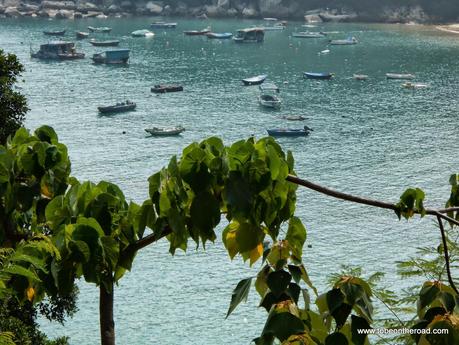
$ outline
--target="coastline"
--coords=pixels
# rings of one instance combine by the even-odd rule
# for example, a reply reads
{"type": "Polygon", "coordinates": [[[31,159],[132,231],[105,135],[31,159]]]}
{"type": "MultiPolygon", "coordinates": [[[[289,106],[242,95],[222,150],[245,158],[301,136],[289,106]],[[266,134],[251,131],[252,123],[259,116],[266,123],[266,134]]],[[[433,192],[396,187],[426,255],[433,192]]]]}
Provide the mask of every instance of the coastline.
{"type": "Polygon", "coordinates": [[[359,23],[420,24],[439,25],[439,30],[459,33],[459,27],[454,27],[454,23],[441,18],[428,15],[420,6],[383,7],[378,11],[370,12],[323,8],[310,10],[301,4],[292,4],[288,6],[284,6],[275,1],[260,1],[256,6],[251,2],[244,2],[224,0],[213,1],[211,5],[188,5],[184,2],[155,1],[111,0],[90,2],[83,0],[0,0],[0,18],[36,17],[58,19],[106,18],[147,17],[214,19],[223,18],[258,19],[275,17],[280,20],[303,20],[307,23],[338,22],[359,23]]]}

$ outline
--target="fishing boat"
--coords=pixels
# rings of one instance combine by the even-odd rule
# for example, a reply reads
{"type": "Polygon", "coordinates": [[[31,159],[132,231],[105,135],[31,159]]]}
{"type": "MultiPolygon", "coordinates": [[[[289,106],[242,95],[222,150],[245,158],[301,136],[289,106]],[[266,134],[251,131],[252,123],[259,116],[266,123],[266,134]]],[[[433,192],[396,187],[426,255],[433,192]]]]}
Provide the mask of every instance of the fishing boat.
{"type": "Polygon", "coordinates": [[[321,32],[295,32],[297,33],[292,33],[292,37],[301,38],[322,38],[326,36],[321,32]]]}
{"type": "Polygon", "coordinates": [[[137,30],[132,32],[131,35],[133,37],[153,37],[155,34],[152,32],[146,29],[140,29],[142,30],[137,30]]]}
{"type": "Polygon", "coordinates": [[[246,86],[253,85],[258,85],[263,83],[267,77],[267,75],[257,75],[259,76],[249,77],[251,78],[242,79],[242,81],[246,86]]]}
{"type": "Polygon", "coordinates": [[[90,32],[92,32],[107,33],[111,32],[112,28],[108,27],[95,27],[89,26],[87,27],[90,32]]]}
{"type": "Polygon", "coordinates": [[[85,57],[85,53],[78,53],[75,48],[75,44],[73,42],[57,41],[53,41],[46,44],[40,45],[39,51],[35,52],[31,51],[31,57],[34,58],[49,60],[66,60],[81,59],[85,57]]]}
{"type": "Polygon", "coordinates": [[[247,29],[242,29],[238,30],[236,36],[232,38],[237,43],[260,43],[264,41],[264,29],[262,28],[245,28],[247,29]]]}
{"type": "Polygon", "coordinates": [[[422,89],[427,88],[430,86],[427,84],[421,83],[417,83],[407,82],[402,84],[402,87],[409,89],[422,89]]]}
{"type": "Polygon", "coordinates": [[[233,34],[228,32],[226,33],[216,33],[210,32],[205,35],[210,39],[228,39],[232,38],[233,34]]]}
{"type": "Polygon", "coordinates": [[[281,128],[267,129],[268,135],[275,137],[292,137],[305,136],[309,135],[310,131],[314,131],[312,129],[307,126],[302,127],[304,128],[299,129],[281,128]]]}
{"type": "Polygon", "coordinates": [[[267,94],[263,94],[259,96],[258,101],[259,99],[259,104],[262,106],[270,108],[279,108],[281,105],[281,100],[277,97],[273,95],[267,94]]]}
{"type": "Polygon", "coordinates": [[[97,110],[101,113],[117,113],[131,111],[135,109],[136,107],[136,103],[128,100],[124,102],[116,103],[115,105],[105,106],[99,106],[97,110]]]}
{"type": "Polygon", "coordinates": [[[183,31],[184,34],[189,36],[193,36],[206,35],[211,32],[211,30],[210,26],[206,28],[201,30],[195,30],[183,31]]]}
{"type": "Polygon", "coordinates": [[[268,21],[278,21],[278,19],[277,18],[269,17],[265,17],[267,18],[263,18],[263,20],[268,21]]]}
{"type": "Polygon", "coordinates": [[[368,79],[368,75],[362,74],[354,74],[353,77],[353,79],[363,81],[363,80],[367,80],[368,79]]]}
{"type": "Polygon", "coordinates": [[[128,63],[130,50],[128,49],[119,49],[117,50],[111,50],[100,53],[93,54],[92,60],[96,63],[115,64],[124,64],[128,63]]]}
{"type": "Polygon", "coordinates": [[[176,84],[167,84],[169,85],[163,84],[158,84],[151,88],[151,92],[156,93],[166,93],[183,91],[183,86],[176,84]]]}
{"type": "Polygon", "coordinates": [[[321,72],[318,73],[314,72],[304,72],[304,76],[309,79],[316,79],[327,80],[332,78],[333,77],[333,73],[329,73],[321,72]]]}
{"type": "Polygon", "coordinates": [[[176,28],[177,24],[177,23],[158,22],[154,22],[150,24],[151,29],[152,28],[160,28],[171,29],[176,28]]]}
{"type": "Polygon", "coordinates": [[[120,42],[119,40],[113,40],[101,41],[97,41],[93,39],[89,40],[89,43],[94,46],[102,46],[100,47],[109,46],[118,46],[120,42]]]}
{"type": "Polygon", "coordinates": [[[298,115],[285,115],[280,118],[291,121],[304,121],[306,118],[304,116],[298,115]]]}
{"type": "Polygon", "coordinates": [[[78,31],[74,34],[76,34],[76,38],[79,39],[84,39],[89,37],[89,33],[83,32],[78,32],[78,31]]]}
{"type": "Polygon", "coordinates": [[[347,39],[331,40],[329,42],[330,45],[354,45],[358,43],[358,40],[354,37],[348,37],[347,39]]]}
{"type": "Polygon", "coordinates": [[[162,127],[154,127],[145,129],[145,131],[153,136],[171,136],[178,135],[186,130],[185,129],[185,128],[181,126],[177,126],[175,127],[166,128],[162,127]]]}
{"type": "Polygon", "coordinates": [[[416,77],[412,74],[406,74],[390,73],[386,73],[386,75],[387,79],[408,80],[414,79],[416,77]]]}
{"type": "Polygon", "coordinates": [[[61,36],[65,35],[66,31],[67,30],[63,30],[57,31],[59,30],[52,31],[53,30],[49,31],[43,31],[44,34],[50,36],[61,36]]]}
{"type": "Polygon", "coordinates": [[[273,92],[279,93],[280,91],[280,90],[278,86],[271,82],[266,82],[264,83],[259,85],[259,88],[262,93],[273,92]]]}

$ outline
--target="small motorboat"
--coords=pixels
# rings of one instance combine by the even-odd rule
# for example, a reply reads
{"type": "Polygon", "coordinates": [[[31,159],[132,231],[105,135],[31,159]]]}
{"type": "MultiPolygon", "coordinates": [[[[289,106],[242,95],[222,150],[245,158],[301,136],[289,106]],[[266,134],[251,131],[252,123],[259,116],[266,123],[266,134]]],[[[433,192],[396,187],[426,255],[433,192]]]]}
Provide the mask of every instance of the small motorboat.
{"type": "Polygon", "coordinates": [[[113,40],[101,41],[97,41],[93,39],[89,40],[89,43],[94,46],[102,46],[100,47],[107,46],[118,46],[120,42],[119,40],[113,40]]]}
{"type": "Polygon", "coordinates": [[[368,75],[362,74],[354,74],[353,77],[353,79],[363,81],[363,80],[367,80],[368,79],[368,75]]]}
{"type": "Polygon", "coordinates": [[[129,59],[130,51],[129,49],[119,49],[115,50],[109,50],[104,52],[93,54],[92,59],[96,64],[100,63],[109,64],[127,64],[129,59]]]}
{"type": "Polygon", "coordinates": [[[154,22],[150,24],[151,29],[152,28],[160,28],[171,29],[176,28],[177,24],[177,23],[158,22],[154,22]]]}
{"type": "Polygon", "coordinates": [[[427,84],[421,83],[417,83],[407,82],[402,84],[402,87],[409,89],[422,89],[427,88],[430,86],[427,84]]]}
{"type": "Polygon", "coordinates": [[[67,30],[63,30],[57,31],[59,30],[52,31],[53,30],[49,31],[43,31],[44,34],[50,36],[61,36],[65,35],[66,31],[67,30]]]}
{"type": "Polygon", "coordinates": [[[320,55],[325,55],[330,53],[330,50],[328,49],[326,49],[321,51],[317,54],[320,55]]]}
{"type": "Polygon", "coordinates": [[[156,93],[166,93],[183,91],[183,86],[176,84],[172,84],[166,85],[162,84],[158,84],[151,88],[151,92],[156,93]]]}
{"type": "Polygon", "coordinates": [[[273,83],[271,82],[265,82],[267,83],[260,84],[259,87],[260,91],[264,93],[269,92],[274,92],[279,93],[280,91],[279,87],[273,83]]]}
{"type": "Polygon", "coordinates": [[[305,136],[309,135],[310,131],[314,131],[312,129],[307,126],[305,126],[301,129],[280,128],[271,129],[267,129],[268,135],[275,137],[292,137],[305,136]]]}
{"type": "Polygon", "coordinates": [[[233,35],[233,34],[228,32],[226,33],[216,33],[210,32],[205,35],[210,39],[231,39],[233,35]]]}
{"type": "Polygon", "coordinates": [[[263,18],[263,20],[268,21],[274,21],[274,22],[279,20],[277,18],[269,17],[265,17],[267,18],[263,18]]]}
{"type": "Polygon", "coordinates": [[[304,72],[304,76],[309,79],[313,79],[328,80],[332,78],[334,74],[332,73],[327,73],[319,72],[321,73],[311,72],[304,72]]]}
{"type": "Polygon", "coordinates": [[[317,27],[317,25],[309,24],[305,24],[301,25],[302,27],[309,28],[313,28],[317,27]]]}
{"type": "Polygon", "coordinates": [[[307,119],[303,116],[299,115],[285,115],[280,118],[291,121],[303,121],[307,119]]]}
{"type": "Polygon", "coordinates": [[[292,33],[292,37],[301,38],[322,38],[326,36],[321,32],[294,32],[296,33],[292,33]]]}
{"type": "Polygon", "coordinates": [[[411,80],[415,78],[416,77],[412,74],[404,74],[390,73],[386,73],[387,80],[388,79],[405,80],[411,80]]]}
{"type": "Polygon", "coordinates": [[[140,29],[142,30],[137,30],[131,33],[131,36],[134,37],[153,37],[155,34],[152,32],[146,29],[140,29]]]}
{"type": "Polygon", "coordinates": [[[287,27],[282,23],[276,23],[275,25],[269,26],[261,26],[260,28],[264,30],[265,31],[274,31],[283,30],[287,27]]]}
{"type": "Polygon", "coordinates": [[[112,28],[108,27],[95,27],[89,26],[87,27],[90,32],[92,32],[107,33],[111,32],[112,28]]]}
{"type": "Polygon", "coordinates": [[[330,40],[329,43],[331,45],[354,45],[358,43],[358,40],[354,37],[349,37],[346,39],[334,40],[330,40]]]}
{"type": "Polygon", "coordinates": [[[259,102],[262,106],[270,108],[280,108],[281,104],[281,100],[277,97],[273,95],[265,94],[263,94],[259,96],[259,102]]]}
{"type": "Polygon", "coordinates": [[[253,85],[258,85],[263,83],[267,77],[267,75],[257,75],[259,76],[249,77],[251,78],[242,79],[242,81],[246,86],[253,85]]]}
{"type": "Polygon", "coordinates": [[[98,111],[101,113],[114,113],[125,112],[133,110],[136,108],[136,103],[128,100],[127,101],[118,103],[114,105],[106,106],[102,106],[98,107],[98,111]]]}
{"type": "Polygon", "coordinates": [[[211,32],[211,30],[210,26],[202,30],[192,30],[182,32],[186,35],[191,36],[205,35],[211,32]]]}
{"type": "Polygon", "coordinates": [[[84,39],[89,37],[89,33],[85,32],[80,32],[78,31],[74,34],[76,34],[76,38],[79,39],[84,39]]]}
{"type": "Polygon", "coordinates": [[[145,129],[145,131],[153,136],[171,136],[178,135],[185,131],[185,128],[181,126],[177,126],[177,127],[166,128],[160,127],[154,127],[145,129]]]}

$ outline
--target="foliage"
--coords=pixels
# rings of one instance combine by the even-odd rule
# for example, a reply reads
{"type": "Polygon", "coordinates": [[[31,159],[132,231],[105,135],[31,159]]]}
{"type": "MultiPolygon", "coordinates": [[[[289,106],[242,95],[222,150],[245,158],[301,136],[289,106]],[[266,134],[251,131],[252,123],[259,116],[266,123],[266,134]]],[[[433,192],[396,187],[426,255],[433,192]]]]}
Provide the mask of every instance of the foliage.
{"type": "MultiPolygon", "coordinates": [[[[221,238],[230,258],[240,257],[251,265],[261,261],[261,267],[256,277],[247,277],[238,283],[232,295],[227,317],[231,315],[239,304],[246,300],[253,283],[260,297],[260,306],[267,311],[265,326],[254,342],[258,345],[285,344],[352,345],[367,345],[371,340],[359,331],[377,326],[373,303],[376,298],[396,313],[397,309],[409,312],[408,304],[414,302],[412,294],[405,299],[391,291],[376,287],[381,273],[362,279],[360,270],[347,270],[333,277],[330,289],[320,294],[310,280],[306,266],[303,262],[307,232],[300,219],[295,216],[296,185],[285,180],[289,174],[295,174],[291,152],[285,153],[272,138],[250,139],[225,146],[219,138],[212,138],[187,146],[179,158],[173,156],[167,167],[149,177],[149,198],[140,205],[128,201],[117,186],[108,182],[81,182],[69,177],[70,167],[66,147],[58,142],[57,137],[50,127],[41,127],[32,136],[21,128],[0,152],[0,210],[7,220],[0,229],[5,243],[16,243],[14,250],[4,249],[0,254],[0,293],[13,295],[22,302],[40,302],[46,296],[71,296],[75,280],[81,277],[109,292],[131,267],[137,250],[164,237],[169,241],[169,251],[186,250],[191,241],[198,247],[216,239],[216,227],[226,218],[221,238]]],[[[409,323],[386,321],[394,327],[411,326],[418,329],[449,328],[450,334],[433,338],[425,334],[405,341],[414,341],[419,345],[452,344],[458,335],[457,309],[458,296],[441,274],[429,278],[418,291],[416,298],[416,314],[409,323]]],[[[409,219],[416,214],[425,215],[423,191],[409,188],[394,207],[398,216],[409,219]]],[[[444,266],[444,256],[403,266],[407,275],[418,264],[425,269],[432,271],[444,266]]],[[[447,206],[456,206],[455,183],[447,206]]],[[[457,254],[456,241],[448,241],[454,259],[457,254]]],[[[48,315],[60,314],[58,309],[45,309],[48,315]]]]}
{"type": "Polygon", "coordinates": [[[0,48],[0,144],[4,144],[9,136],[14,134],[18,128],[20,128],[23,122],[28,109],[25,97],[21,94],[13,89],[14,85],[17,81],[17,79],[24,70],[23,66],[14,54],[5,54],[0,48]]]}

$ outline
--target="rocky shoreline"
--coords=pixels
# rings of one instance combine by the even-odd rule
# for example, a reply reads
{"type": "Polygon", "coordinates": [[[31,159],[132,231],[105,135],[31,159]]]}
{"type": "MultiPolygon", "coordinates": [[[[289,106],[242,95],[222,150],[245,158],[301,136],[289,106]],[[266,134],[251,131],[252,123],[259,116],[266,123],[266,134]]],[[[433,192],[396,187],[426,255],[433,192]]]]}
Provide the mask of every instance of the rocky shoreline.
{"type": "Polygon", "coordinates": [[[127,0],[96,0],[92,2],[81,0],[0,0],[0,16],[17,18],[22,17],[40,17],[62,19],[97,18],[138,16],[193,17],[204,19],[209,18],[252,18],[275,17],[281,19],[303,19],[307,22],[372,22],[395,23],[442,23],[441,19],[430,16],[419,6],[386,7],[376,13],[358,12],[350,10],[336,9],[319,9],[311,10],[301,1],[263,0],[209,0],[210,4],[202,5],[195,5],[180,1],[169,0],[161,1],[127,0]]]}

